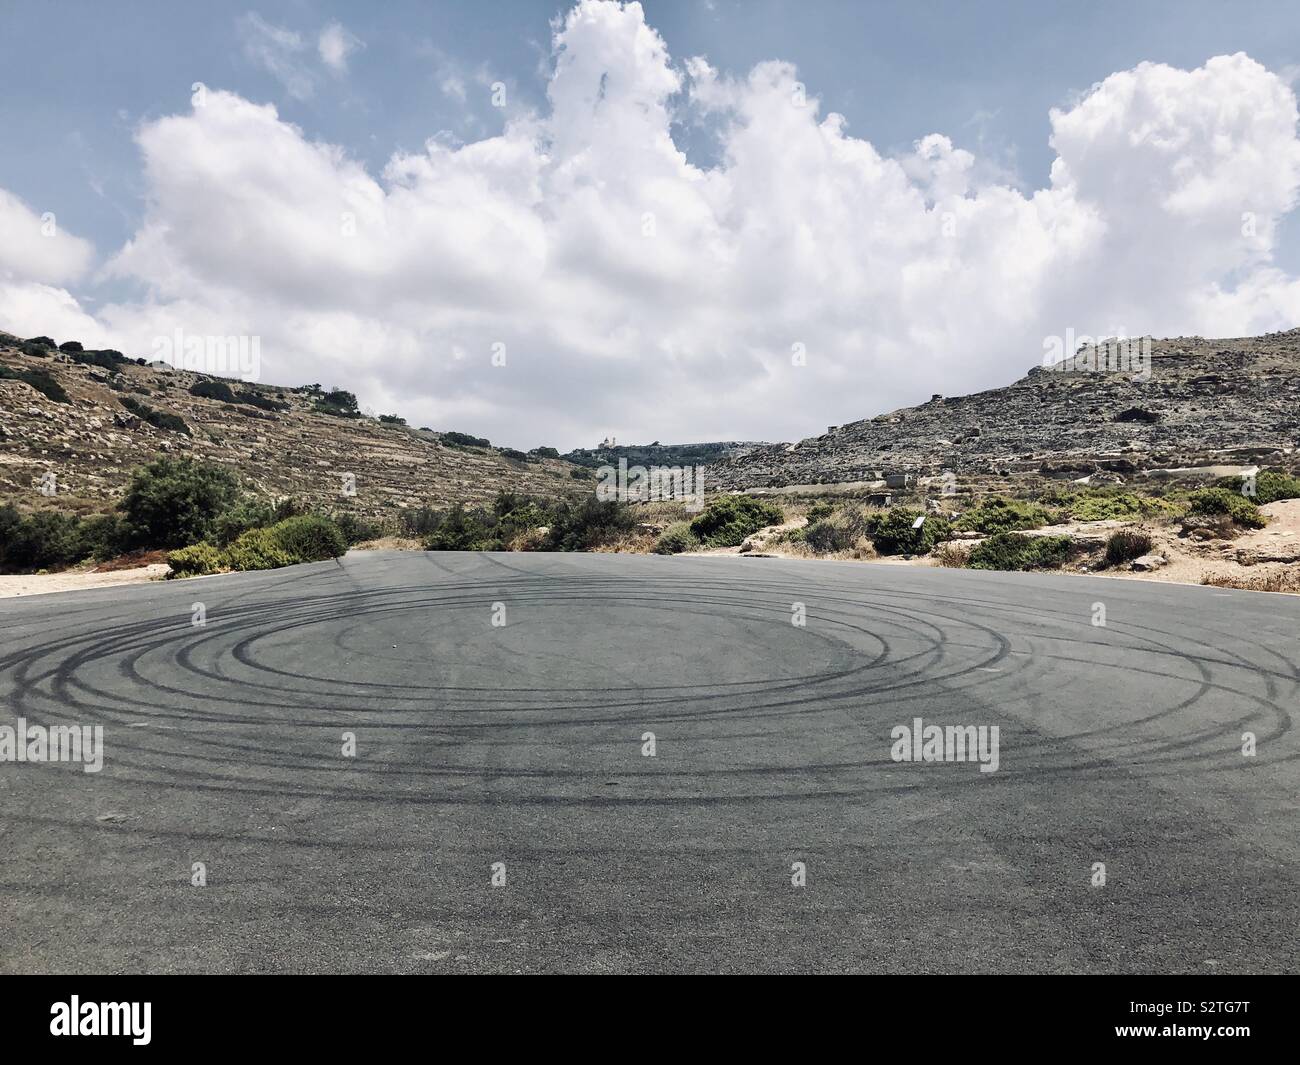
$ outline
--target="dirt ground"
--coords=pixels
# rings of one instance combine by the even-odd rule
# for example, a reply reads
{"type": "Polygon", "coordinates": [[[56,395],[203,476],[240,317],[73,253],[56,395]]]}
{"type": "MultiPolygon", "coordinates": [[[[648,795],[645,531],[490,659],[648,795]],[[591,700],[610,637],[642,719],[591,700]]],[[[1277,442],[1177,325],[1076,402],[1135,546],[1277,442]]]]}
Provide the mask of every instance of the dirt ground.
{"type": "Polygon", "coordinates": [[[76,590],[133,584],[162,579],[169,567],[164,563],[104,572],[89,570],[71,570],[50,574],[0,575],[0,598],[34,595],[76,590]]]}

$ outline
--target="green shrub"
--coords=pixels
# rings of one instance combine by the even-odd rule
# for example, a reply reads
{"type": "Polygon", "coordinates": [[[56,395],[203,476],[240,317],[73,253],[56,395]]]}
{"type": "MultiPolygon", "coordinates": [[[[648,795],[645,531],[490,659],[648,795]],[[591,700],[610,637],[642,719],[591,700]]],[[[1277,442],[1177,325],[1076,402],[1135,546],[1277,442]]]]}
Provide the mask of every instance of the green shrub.
{"type": "Polygon", "coordinates": [[[220,547],[226,547],[243,533],[251,529],[270,526],[302,512],[303,508],[297,501],[289,497],[272,500],[244,497],[218,515],[213,522],[209,539],[220,547]]]}
{"type": "MultiPolygon", "coordinates": [[[[1258,471],[1255,480],[1255,495],[1247,497],[1258,506],[1281,500],[1300,498],[1300,479],[1282,471],[1269,469],[1258,471]]],[[[1221,478],[1215,481],[1213,487],[1220,488],[1242,494],[1242,488],[1246,481],[1240,476],[1221,478]]]]}
{"type": "Polygon", "coordinates": [[[286,553],[303,562],[321,561],[340,557],[347,552],[348,543],[342,531],[330,519],[318,514],[305,514],[286,519],[271,527],[270,531],[275,541],[286,553]]]}
{"type": "Polygon", "coordinates": [[[130,396],[119,398],[120,403],[129,411],[157,428],[180,433],[187,436],[191,435],[189,427],[179,416],[166,412],[156,410],[130,396]]]}
{"type": "Polygon", "coordinates": [[[60,345],[61,349],[68,353],[74,362],[87,365],[93,365],[111,371],[116,372],[123,362],[127,361],[121,353],[110,349],[106,350],[80,350],[79,344],[77,350],[69,350],[66,345],[60,345]]]}
{"type": "Polygon", "coordinates": [[[475,437],[469,434],[453,431],[441,433],[441,439],[443,443],[460,447],[472,447],[485,448],[490,447],[490,441],[486,438],[475,437]]]}
{"type": "Polygon", "coordinates": [[[560,458],[560,454],[556,448],[547,446],[540,446],[533,449],[530,453],[540,458],[546,458],[558,460],[560,458]]]}
{"type": "Polygon", "coordinates": [[[0,506],[0,569],[23,572],[68,566],[85,559],[87,552],[82,536],[81,521],[76,516],[57,511],[38,511],[24,517],[11,505],[0,506]]]}
{"type": "Polygon", "coordinates": [[[1265,517],[1259,513],[1257,506],[1248,498],[1224,488],[1212,487],[1191,493],[1189,513],[1200,516],[1227,515],[1235,524],[1250,528],[1262,528],[1266,523],[1265,517]]]}
{"type": "Polygon", "coordinates": [[[0,364],[0,379],[8,379],[22,381],[54,402],[64,404],[70,404],[71,400],[63,386],[47,371],[42,369],[18,370],[0,364]]]}
{"type": "Polygon", "coordinates": [[[1054,522],[1057,516],[1051,511],[1036,503],[1011,499],[1003,496],[994,496],[982,500],[978,505],[962,514],[955,524],[955,528],[976,531],[986,535],[1010,531],[1039,528],[1054,522]]]}
{"type": "Polygon", "coordinates": [[[378,421],[383,424],[389,425],[405,426],[407,423],[405,418],[399,416],[386,414],[378,416],[378,421]]]}
{"type": "Polygon", "coordinates": [[[830,517],[833,513],[835,509],[835,504],[829,501],[818,501],[811,506],[808,511],[806,516],[809,523],[820,521],[830,517]]]}
{"type": "Polygon", "coordinates": [[[948,539],[951,534],[951,523],[941,515],[925,515],[918,509],[895,506],[885,511],[871,514],[865,519],[866,531],[878,553],[887,555],[898,554],[926,554],[938,543],[948,539]],[[914,527],[917,520],[924,516],[925,520],[918,529],[914,527]]]}
{"type": "Polygon", "coordinates": [[[329,516],[342,533],[348,545],[353,545],[363,542],[380,538],[384,533],[382,527],[377,523],[350,512],[336,512],[329,516]]]}
{"type": "Polygon", "coordinates": [[[633,530],[637,523],[636,513],[630,504],[614,501],[603,501],[590,494],[577,503],[562,503],[555,509],[547,541],[550,548],[565,551],[580,551],[589,550],[614,541],[633,530]]]}
{"type": "Polygon", "coordinates": [[[723,495],[709,502],[704,511],[690,522],[691,531],[706,545],[712,547],[738,546],[750,535],[767,526],[781,524],[784,520],[784,513],[780,505],[745,494],[723,495]]]}
{"type": "Polygon", "coordinates": [[[1119,565],[1140,557],[1150,552],[1153,546],[1153,542],[1150,536],[1140,531],[1121,529],[1110,536],[1107,541],[1105,551],[1105,560],[1108,565],[1119,565]]]}
{"type": "Polygon", "coordinates": [[[287,552],[276,538],[271,529],[259,528],[242,533],[221,555],[220,560],[223,567],[240,571],[273,569],[298,563],[303,560],[287,552]]]}
{"type": "Polygon", "coordinates": [[[291,405],[287,402],[273,399],[254,390],[243,390],[234,395],[234,402],[250,405],[266,411],[281,412],[289,410],[291,405]]]}
{"type": "Polygon", "coordinates": [[[979,543],[971,552],[967,565],[972,569],[991,570],[1023,570],[1056,568],[1068,561],[1072,551],[1072,542],[1068,536],[1029,537],[1019,533],[1008,532],[997,534],[979,543]]]}
{"type": "Polygon", "coordinates": [[[116,557],[129,549],[130,539],[126,523],[117,514],[101,514],[85,519],[81,524],[80,532],[83,549],[83,557],[88,556],[102,562],[116,557]]]}
{"type": "Polygon", "coordinates": [[[1184,505],[1175,501],[1128,492],[1103,489],[1092,489],[1070,499],[1066,504],[1067,515],[1075,521],[1128,520],[1143,518],[1176,516],[1184,510],[1184,505]]]}
{"type": "Polygon", "coordinates": [[[124,515],[128,537],[133,545],[164,548],[188,546],[210,538],[216,519],[234,503],[239,492],[235,477],[225,468],[186,457],[176,458],[164,456],[133,471],[129,485],[119,507],[124,515]]]}
{"type": "Polygon", "coordinates": [[[699,545],[699,540],[692,531],[689,522],[681,521],[670,525],[661,533],[656,542],[654,549],[655,553],[662,554],[674,554],[696,549],[699,545]]]}
{"type": "Polygon", "coordinates": [[[233,391],[225,381],[214,379],[201,379],[194,382],[188,390],[194,396],[212,399],[228,403],[235,403],[235,396],[233,391]]]}
{"type": "Polygon", "coordinates": [[[858,507],[845,507],[836,513],[818,520],[813,520],[802,530],[804,542],[817,554],[837,553],[852,550],[861,538],[869,537],[871,524],[866,514],[858,507]]]}
{"type": "Polygon", "coordinates": [[[167,575],[168,579],[212,574],[220,571],[222,562],[221,553],[212,545],[205,542],[171,551],[166,558],[171,569],[167,575]]]}
{"type": "Polygon", "coordinates": [[[428,551],[466,551],[491,550],[494,546],[489,529],[480,514],[466,511],[462,505],[458,503],[440,517],[434,529],[424,540],[424,549],[428,551]]]}
{"type": "Polygon", "coordinates": [[[321,394],[312,407],[318,412],[335,416],[350,418],[359,418],[358,402],[354,393],[338,388],[333,388],[327,393],[321,394]]]}

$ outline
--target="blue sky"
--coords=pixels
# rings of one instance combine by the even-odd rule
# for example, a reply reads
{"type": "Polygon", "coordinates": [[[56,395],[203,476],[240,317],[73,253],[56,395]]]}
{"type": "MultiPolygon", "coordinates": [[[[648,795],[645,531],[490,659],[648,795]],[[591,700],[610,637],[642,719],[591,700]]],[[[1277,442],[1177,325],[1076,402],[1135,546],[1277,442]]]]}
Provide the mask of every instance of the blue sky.
{"type": "MultiPolygon", "coordinates": [[[[53,210],[62,228],[91,245],[89,264],[61,285],[88,314],[105,304],[176,298],[145,269],[102,269],[156,217],[164,158],[149,166],[136,134],[168,116],[188,114],[194,81],[276,109],[280,121],[298,127],[305,142],[337,146],[377,181],[394,155],[420,155],[430,137],[454,148],[501,136],[521,115],[549,116],[548,85],[554,69],[554,36],[570,6],[521,0],[477,4],[293,2],[180,4],[141,0],[131,3],[0,4],[0,40],[6,42],[0,110],[0,186],[36,214],[53,210]],[[353,45],[336,69],[323,59],[319,36],[333,24],[353,45]],[[492,107],[490,84],[507,84],[509,105],[492,107]]],[[[1051,183],[1050,109],[1071,110],[1106,78],[1149,61],[1192,72],[1212,57],[1243,52],[1287,87],[1300,68],[1300,18],[1293,4],[1115,3],[1056,5],[1037,3],[688,2],[645,2],[643,23],[665,44],[672,69],[682,73],[690,56],[704,56],[719,79],[742,79],[766,59],[792,64],[821,110],[844,115],[846,136],[863,141],[885,158],[903,158],[926,134],[939,133],[972,155],[975,181],[1003,185],[1028,198],[1051,183]]],[[[686,107],[684,90],[668,101],[669,132],[690,163],[705,170],[724,164],[728,143],[719,135],[733,112],[686,107]]],[[[622,434],[755,435],[760,418],[713,416],[697,422],[628,425],[622,434]]],[[[1293,272],[1300,267],[1300,233],[1288,208],[1272,210],[1268,267],[1293,272]]],[[[500,425],[514,424],[504,402],[463,381],[450,383],[465,399],[458,414],[500,425]]],[[[798,417],[781,417],[761,436],[848,419],[854,412],[841,400],[798,417]]],[[[377,403],[408,395],[410,389],[369,364],[377,403]]],[[[919,380],[858,404],[867,408],[939,390],[919,380]]],[[[956,385],[1002,384],[1010,366],[990,363],[984,375],[956,374],[956,385]]],[[[421,343],[458,347],[455,336],[434,337],[425,321],[412,326],[421,343]]],[[[847,364],[824,377],[819,395],[840,395],[847,364]]],[[[569,417],[578,436],[610,421],[569,417]]],[[[569,350],[555,358],[560,374],[579,371],[569,350]]],[[[607,397],[639,380],[635,374],[622,387],[611,379],[600,388],[607,397]]],[[[302,362],[286,356],[277,376],[297,373],[302,362]]],[[[1179,326],[1173,308],[1152,323],[1179,326]]],[[[1032,342],[1018,363],[1031,363],[1038,345],[1032,342]]],[[[600,363],[593,375],[602,379],[613,363],[600,363]]],[[[243,327],[268,331],[252,319],[243,327]]]]}

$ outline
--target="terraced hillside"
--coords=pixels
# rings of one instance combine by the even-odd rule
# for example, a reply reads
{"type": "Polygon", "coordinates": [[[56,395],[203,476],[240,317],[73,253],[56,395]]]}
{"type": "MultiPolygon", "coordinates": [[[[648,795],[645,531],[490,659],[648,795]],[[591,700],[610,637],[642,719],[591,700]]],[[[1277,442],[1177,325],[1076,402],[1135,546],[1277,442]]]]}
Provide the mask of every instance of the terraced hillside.
{"type": "Polygon", "coordinates": [[[934,398],[929,402],[841,426],[799,443],[760,445],[709,467],[712,486],[743,489],[787,485],[871,481],[888,472],[934,475],[946,470],[963,477],[984,474],[1011,476],[1032,473],[1075,478],[1097,473],[1162,476],[1178,468],[1259,463],[1295,468],[1300,437],[1300,329],[1253,338],[1211,340],[1185,337],[1151,341],[1149,374],[1143,381],[1128,371],[1033,369],[1012,385],[966,396],[934,398]]]}
{"type": "Polygon", "coordinates": [[[473,446],[452,445],[440,435],[364,417],[340,417],[313,410],[319,399],[308,391],[229,383],[237,402],[193,395],[189,390],[202,375],[127,361],[108,367],[77,362],[54,349],[39,355],[26,353],[17,338],[0,332],[0,502],[40,503],[37,493],[43,480],[55,486],[56,502],[71,509],[99,509],[120,495],[131,469],[161,454],[189,454],[233,467],[251,489],[269,496],[289,495],[326,507],[346,499],[348,509],[373,517],[399,506],[487,502],[502,488],[551,498],[590,489],[591,475],[566,461],[473,446]],[[355,495],[344,495],[347,474],[355,478],[355,495]]]}

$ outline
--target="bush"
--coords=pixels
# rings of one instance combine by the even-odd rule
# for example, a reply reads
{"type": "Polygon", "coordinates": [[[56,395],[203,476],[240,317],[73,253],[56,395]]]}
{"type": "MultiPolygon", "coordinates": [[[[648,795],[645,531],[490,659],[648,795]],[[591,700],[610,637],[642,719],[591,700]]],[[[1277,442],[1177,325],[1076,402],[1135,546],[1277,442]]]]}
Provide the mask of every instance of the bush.
{"type": "Polygon", "coordinates": [[[318,514],[305,514],[284,520],[271,527],[270,531],[275,541],[286,553],[303,562],[319,561],[337,558],[346,553],[348,544],[343,532],[330,519],[318,514]]]}
{"type": "Polygon", "coordinates": [[[74,341],[67,341],[58,345],[59,350],[66,353],[74,353],[83,351],[83,346],[80,342],[74,341]]]}
{"type": "Polygon", "coordinates": [[[1107,541],[1105,551],[1105,560],[1108,565],[1119,565],[1140,557],[1150,552],[1153,546],[1153,542],[1150,536],[1140,531],[1121,529],[1110,536],[1107,541]]]}
{"type": "Polygon", "coordinates": [[[129,411],[157,428],[180,433],[187,436],[191,435],[189,427],[179,416],[169,413],[156,410],[130,396],[119,398],[119,402],[129,411]]]}
{"type": "Polygon", "coordinates": [[[243,533],[251,529],[271,526],[291,517],[304,513],[306,509],[299,501],[291,497],[284,497],[268,500],[246,497],[218,515],[213,523],[211,536],[207,537],[220,547],[228,546],[243,533]]]}
{"type": "Polygon", "coordinates": [[[80,532],[83,549],[83,557],[88,556],[102,562],[114,558],[128,550],[130,538],[125,522],[116,514],[104,514],[90,517],[82,522],[80,532]]]}
{"type": "Polygon", "coordinates": [[[205,542],[191,546],[174,550],[168,554],[167,559],[170,569],[167,579],[213,574],[220,570],[222,561],[220,552],[212,545],[205,542]]]}
{"type": "Polygon", "coordinates": [[[220,556],[221,566],[238,571],[272,569],[294,564],[303,560],[287,552],[277,540],[271,529],[259,528],[243,533],[220,556]]]}
{"type": "Polygon", "coordinates": [[[86,557],[87,551],[82,538],[80,520],[74,515],[56,511],[37,511],[24,518],[11,504],[0,507],[0,568],[12,571],[30,571],[71,565],[86,557]]]}
{"type": "Polygon", "coordinates": [[[613,501],[602,501],[592,496],[586,496],[577,504],[565,503],[557,507],[552,519],[548,542],[552,549],[564,551],[578,551],[591,550],[604,544],[612,543],[635,528],[638,519],[630,504],[613,501]]]}
{"type": "Polygon", "coordinates": [[[955,524],[958,529],[976,531],[986,535],[1018,530],[1039,528],[1054,522],[1056,515],[1045,507],[1035,503],[1010,499],[1002,496],[993,496],[983,500],[975,507],[963,513],[955,524]]]}
{"type": "Polygon", "coordinates": [[[1068,499],[1065,504],[1068,516],[1077,521],[1125,520],[1148,517],[1163,517],[1174,516],[1184,509],[1180,503],[1155,497],[1139,495],[1129,492],[1095,489],[1068,499]]]}
{"type": "Polygon", "coordinates": [[[818,501],[811,506],[808,511],[806,516],[809,524],[829,518],[833,513],[835,509],[835,504],[828,501],[818,501]]]}
{"type": "Polygon", "coordinates": [[[319,397],[312,408],[318,412],[335,416],[350,418],[359,418],[359,412],[357,399],[354,393],[338,388],[334,388],[319,397]]]}
{"type": "Polygon", "coordinates": [[[397,415],[378,415],[378,421],[383,424],[388,425],[392,425],[405,426],[407,423],[405,418],[398,416],[397,415]]]}
{"type": "Polygon", "coordinates": [[[383,535],[383,530],[379,524],[349,512],[339,512],[330,515],[330,518],[340,530],[349,546],[371,540],[377,539],[383,535]]]}
{"type": "Polygon", "coordinates": [[[866,531],[878,553],[887,555],[898,554],[926,554],[938,543],[948,539],[951,534],[951,525],[947,518],[940,515],[923,515],[922,511],[910,508],[894,506],[885,511],[869,515],[866,520],[866,531]],[[919,528],[914,528],[916,521],[922,517],[926,518],[919,528]]]}
{"type": "Polygon", "coordinates": [[[490,441],[486,438],[482,438],[459,432],[449,431],[441,434],[441,441],[452,446],[485,448],[490,447],[490,441]]]}
{"type": "Polygon", "coordinates": [[[817,554],[839,553],[853,550],[862,538],[870,538],[870,523],[866,514],[860,508],[846,507],[828,517],[811,521],[803,530],[803,541],[817,554]]]}
{"type": "Polygon", "coordinates": [[[71,400],[64,388],[48,371],[39,369],[27,370],[16,370],[0,364],[0,379],[8,379],[22,381],[54,402],[64,404],[70,404],[71,400]]]}
{"type": "Polygon", "coordinates": [[[1199,516],[1227,515],[1237,525],[1249,528],[1262,528],[1266,523],[1265,517],[1259,513],[1257,506],[1248,498],[1224,488],[1212,487],[1193,492],[1190,498],[1190,513],[1199,516]]]}
{"type": "Polygon", "coordinates": [[[163,547],[183,547],[209,539],[218,517],[232,506],[239,494],[235,477],[225,468],[186,457],[176,458],[164,456],[134,471],[119,508],[124,515],[128,538],[134,546],[163,547]]]}
{"type": "MultiPolygon", "coordinates": [[[[1257,473],[1255,481],[1255,495],[1246,497],[1258,506],[1281,500],[1300,498],[1300,479],[1278,470],[1262,470],[1257,473]]],[[[1242,494],[1241,490],[1245,481],[1241,476],[1219,478],[1215,481],[1213,487],[1242,494]]]]}
{"type": "Polygon", "coordinates": [[[969,568],[985,570],[1023,570],[1057,568],[1069,560],[1073,544],[1068,536],[1029,537],[1013,532],[995,534],[972,549],[967,564],[969,568]]]}
{"type": "Polygon", "coordinates": [[[490,550],[494,547],[489,530],[479,514],[466,512],[461,504],[457,504],[439,518],[434,530],[425,538],[424,549],[428,551],[463,551],[490,550]]]}
{"type": "Polygon", "coordinates": [[[57,346],[52,338],[45,336],[36,336],[28,339],[27,343],[47,349],[55,349],[57,346]]]}
{"type": "Polygon", "coordinates": [[[291,405],[287,402],[273,399],[258,392],[250,390],[245,390],[237,393],[234,397],[234,402],[250,405],[266,411],[281,412],[289,410],[291,405]]]}
{"type": "Polygon", "coordinates": [[[702,513],[691,521],[691,531],[706,545],[712,547],[738,546],[750,535],[767,526],[779,524],[784,521],[784,512],[779,505],[748,495],[736,494],[722,496],[711,501],[702,513]]]}
{"type": "Polygon", "coordinates": [[[556,448],[547,446],[540,446],[533,449],[530,453],[540,458],[546,458],[558,460],[560,458],[560,454],[556,448]]]}
{"type": "Polygon", "coordinates": [[[689,522],[682,521],[669,525],[660,535],[654,547],[655,554],[674,554],[696,549],[699,545],[699,540],[692,531],[689,522]]]}
{"type": "Polygon", "coordinates": [[[235,396],[233,391],[225,381],[213,379],[200,379],[190,386],[188,391],[193,395],[198,397],[207,398],[229,403],[235,402],[235,396]]]}

